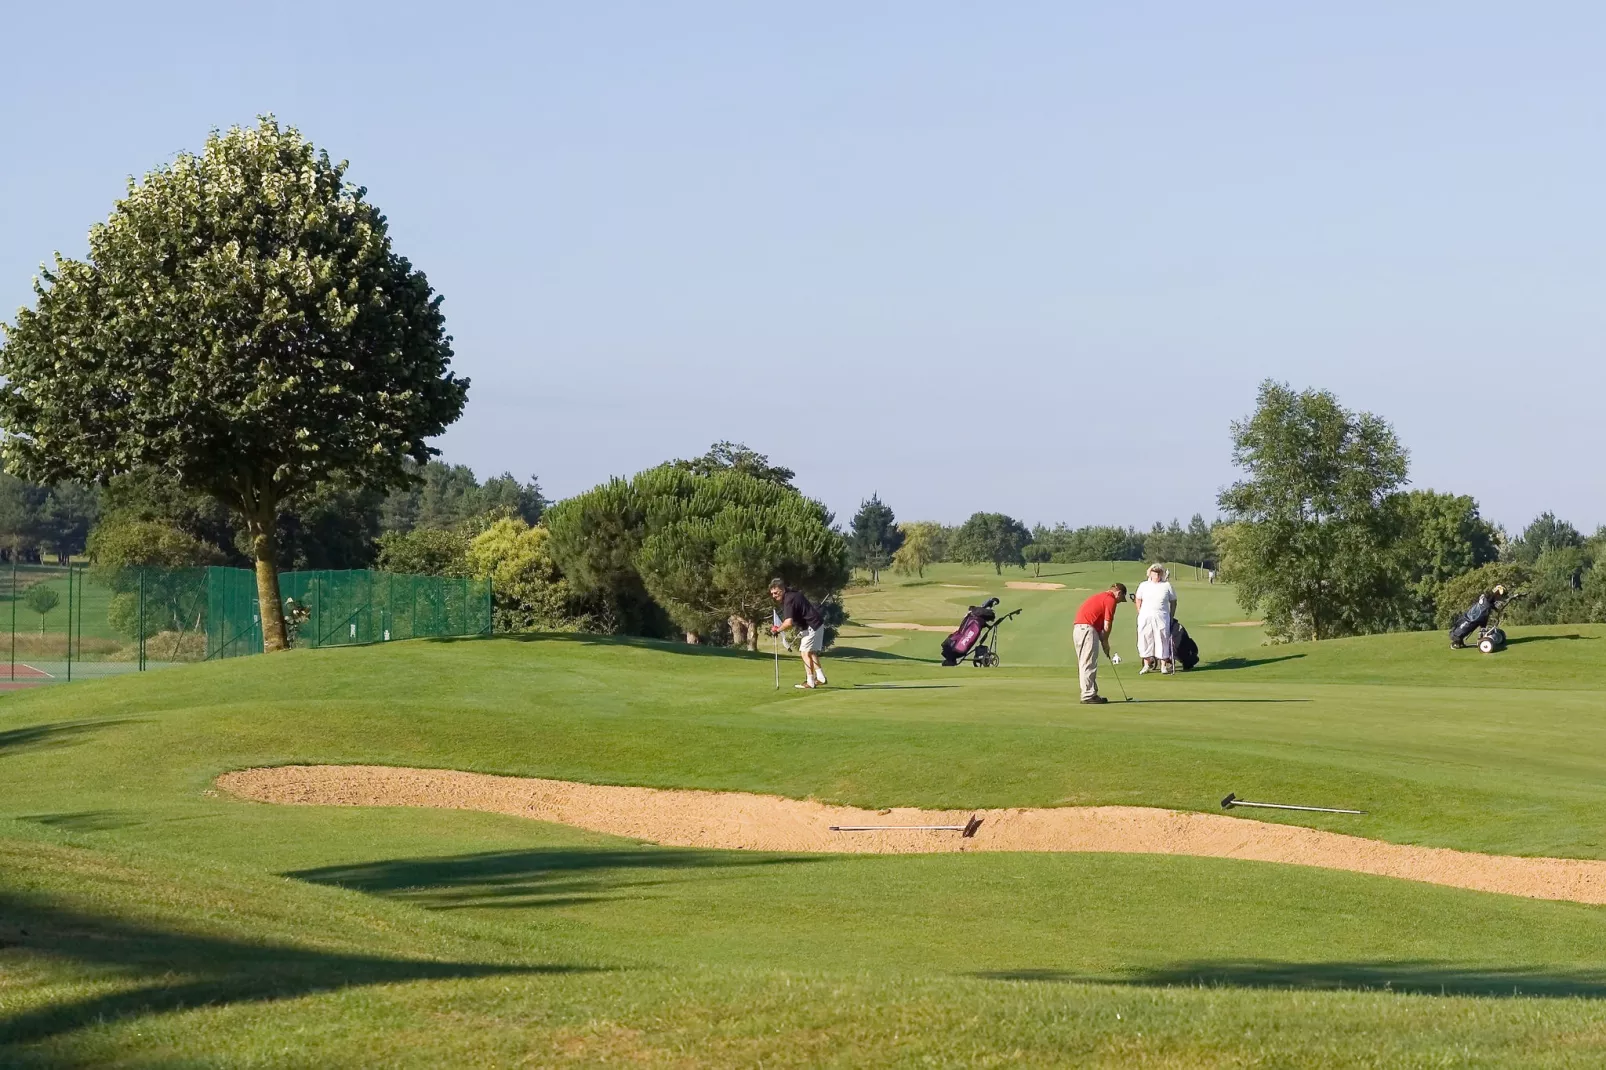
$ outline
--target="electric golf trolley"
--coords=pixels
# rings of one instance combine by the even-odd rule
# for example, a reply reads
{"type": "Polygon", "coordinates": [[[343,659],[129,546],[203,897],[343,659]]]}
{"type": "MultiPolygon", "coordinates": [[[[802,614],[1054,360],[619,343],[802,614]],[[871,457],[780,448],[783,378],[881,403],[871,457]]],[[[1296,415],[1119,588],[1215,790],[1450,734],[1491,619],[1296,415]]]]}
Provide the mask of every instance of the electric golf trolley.
{"type": "Polygon", "coordinates": [[[979,606],[971,606],[960,626],[942,642],[943,666],[954,666],[968,660],[978,667],[996,667],[1001,664],[997,651],[997,635],[999,627],[1005,622],[1021,613],[1022,609],[1017,609],[999,618],[993,608],[1001,601],[994,596],[979,606]]]}

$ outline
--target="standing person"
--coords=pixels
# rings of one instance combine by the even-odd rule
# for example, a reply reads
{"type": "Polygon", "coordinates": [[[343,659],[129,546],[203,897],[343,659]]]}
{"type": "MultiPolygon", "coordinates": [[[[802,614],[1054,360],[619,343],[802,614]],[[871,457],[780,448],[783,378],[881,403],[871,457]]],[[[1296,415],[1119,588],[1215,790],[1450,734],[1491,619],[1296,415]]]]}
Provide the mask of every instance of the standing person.
{"type": "Polygon", "coordinates": [[[1139,653],[1144,663],[1139,675],[1159,669],[1164,675],[1173,673],[1173,647],[1170,626],[1177,600],[1175,591],[1166,579],[1164,566],[1157,563],[1149,567],[1147,579],[1139,585],[1135,593],[1139,653]]]}
{"type": "Polygon", "coordinates": [[[1113,664],[1119,664],[1119,657],[1110,651],[1109,639],[1117,606],[1126,598],[1127,591],[1123,583],[1116,582],[1106,591],[1093,595],[1082,604],[1077,614],[1073,628],[1073,639],[1077,658],[1082,704],[1105,704],[1108,700],[1098,694],[1096,674],[1100,646],[1113,664]]]}
{"type": "Polygon", "coordinates": [[[777,614],[779,622],[772,625],[771,634],[778,635],[787,629],[793,629],[798,636],[800,653],[806,670],[806,682],[794,686],[799,689],[811,689],[828,684],[819,657],[825,641],[825,631],[823,618],[817,607],[813,606],[801,592],[787,587],[781,578],[771,580],[769,591],[772,598],[779,607],[777,614]]]}

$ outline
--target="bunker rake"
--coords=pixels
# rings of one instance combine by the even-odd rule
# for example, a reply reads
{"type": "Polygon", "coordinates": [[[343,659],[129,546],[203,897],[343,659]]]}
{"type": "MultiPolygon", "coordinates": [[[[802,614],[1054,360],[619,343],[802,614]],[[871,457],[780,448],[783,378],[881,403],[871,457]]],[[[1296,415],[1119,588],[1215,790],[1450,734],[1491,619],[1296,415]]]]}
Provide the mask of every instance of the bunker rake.
{"type": "Polygon", "coordinates": [[[829,831],[842,832],[899,831],[959,831],[963,838],[973,838],[984,820],[974,813],[964,825],[924,825],[912,826],[890,825],[848,826],[829,826],[829,831]]]}
{"type": "Polygon", "coordinates": [[[1264,808],[1299,811],[1323,812],[1362,815],[1368,811],[1351,809],[1257,802],[1248,801],[1239,799],[1233,793],[1229,793],[1220,803],[1224,810],[1239,807],[1264,808]]]}

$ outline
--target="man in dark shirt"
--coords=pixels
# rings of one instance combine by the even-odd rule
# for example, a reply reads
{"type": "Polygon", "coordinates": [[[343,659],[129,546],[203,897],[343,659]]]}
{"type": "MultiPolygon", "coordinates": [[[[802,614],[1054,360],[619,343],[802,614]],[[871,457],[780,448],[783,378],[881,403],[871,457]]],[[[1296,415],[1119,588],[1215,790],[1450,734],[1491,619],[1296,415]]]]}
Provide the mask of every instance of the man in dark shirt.
{"type": "Polygon", "coordinates": [[[799,648],[806,671],[806,683],[794,685],[800,689],[812,689],[827,683],[819,658],[825,639],[824,622],[819,610],[799,591],[788,588],[781,578],[771,580],[769,590],[773,601],[777,603],[779,622],[770,628],[773,636],[788,628],[794,629],[799,640],[799,648]]]}

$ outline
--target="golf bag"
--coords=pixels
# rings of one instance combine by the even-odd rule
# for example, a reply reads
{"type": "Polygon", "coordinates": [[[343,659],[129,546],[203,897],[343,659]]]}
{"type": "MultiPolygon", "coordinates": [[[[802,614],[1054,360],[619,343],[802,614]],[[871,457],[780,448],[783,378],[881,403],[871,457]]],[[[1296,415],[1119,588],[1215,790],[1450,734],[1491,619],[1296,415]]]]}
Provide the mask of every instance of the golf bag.
{"type": "Polygon", "coordinates": [[[1022,611],[1016,610],[999,619],[993,608],[1000,600],[996,598],[991,598],[979,606],[970,606],[960,626],[942,642],[943,666],[951,667],[970,659],[976,667],[995,667],[1000,664],[996,649],[996,632],[999,625],[1022,611]]]}
{"type": "Polygon", "coordinates": [[[1170,623],[1170,630],[1174,658],[1178,666],[1185,671],[1191,670],[1198,664],[1200,657],[1197,645],[1180,621],[1173,617],[1170,623]]]}
{"type": "Polygon", "coordinates": [[[1461,649],[1465,647],[1465,640],[1476,629],[1479,633],[1477,645],[1482,653],[1493,653],[1505,648],[1507,641],[1506,633],[1500,626],[1500,619],[1505,609],[1517,596],[1506,592],[1504,587],[1498,585],[1489,591],[1483,593],[1453,624],[1449,632],[1452,649],[1461,649]]]}

